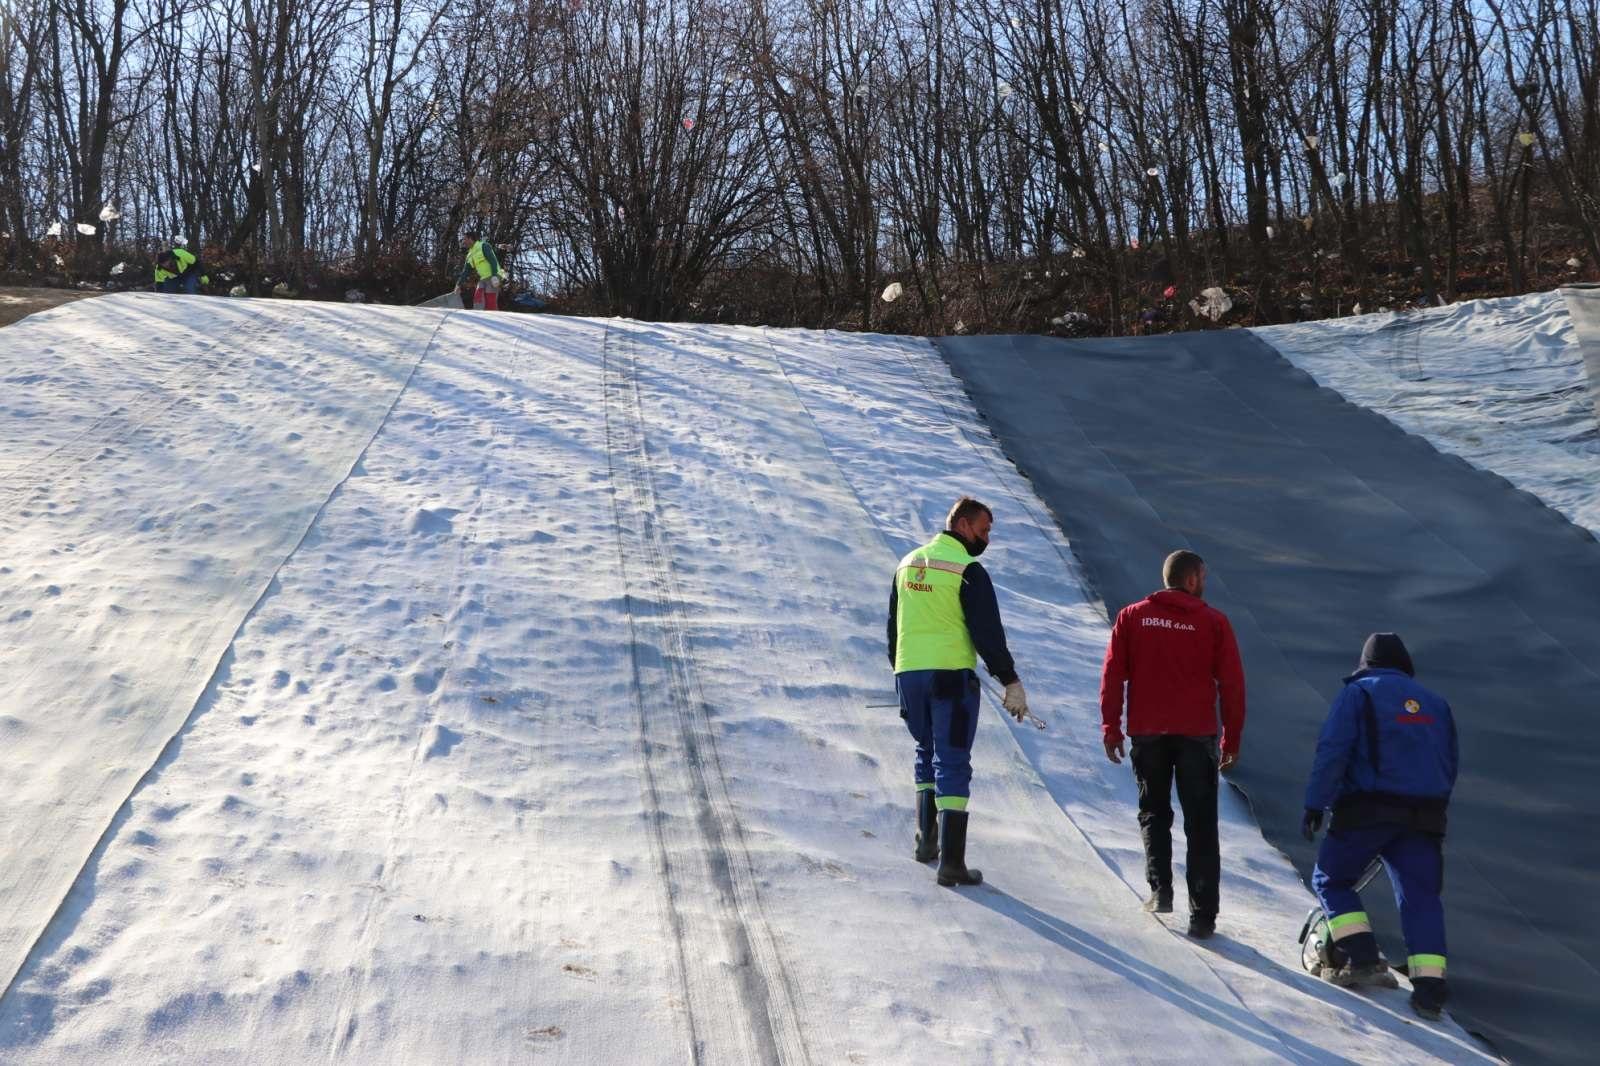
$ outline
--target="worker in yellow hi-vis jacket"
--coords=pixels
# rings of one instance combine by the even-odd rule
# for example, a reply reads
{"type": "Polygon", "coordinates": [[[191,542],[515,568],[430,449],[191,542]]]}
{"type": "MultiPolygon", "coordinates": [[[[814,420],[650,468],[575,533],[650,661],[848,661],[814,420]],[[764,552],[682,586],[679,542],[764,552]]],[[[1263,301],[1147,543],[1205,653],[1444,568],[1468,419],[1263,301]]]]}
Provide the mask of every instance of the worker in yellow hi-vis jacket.
{"type": "Polygon", "coordinates": [[[1004,709],[1019,721],[1029,715],[1025,694],[1008,650],[992,581],[976,559],[987,547],[994,520],[989,507],[970,497],[963,497],[951,508],[945,529],[929,543],[908,553],[897,565],[891,592],[887,632],[889,657],[894,667],[901,714],[917,743],[914,776],[917,793],[916,859],[922,863],[940,859],[936,880],[943,886],[980,884],[983,875],[964,863],[971,775],[970,755],[981,705],[981,693],[975,667],[980,654],[989,672],[1005,685],[1004,709]]]}

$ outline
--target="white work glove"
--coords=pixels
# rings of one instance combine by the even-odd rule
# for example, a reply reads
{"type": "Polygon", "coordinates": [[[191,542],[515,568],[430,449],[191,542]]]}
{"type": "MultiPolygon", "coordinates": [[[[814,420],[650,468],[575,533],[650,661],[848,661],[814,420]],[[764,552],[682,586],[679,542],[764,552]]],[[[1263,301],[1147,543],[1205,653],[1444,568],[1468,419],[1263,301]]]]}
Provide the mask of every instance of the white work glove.
{"type": "Polygon", "coordinates": [[[484,279],[480,286],[487,292],[499,293],[502,287],[502,280],[501,276],[496,274],[484,279]]]}
{"type": "Polygon", "coordinates": [[[1026,695],[1022,683],[1018,680],[1006,685],[1002,701],[1003,708],[1019,722],[1026,718],[1028,711],[1026,695]]]}

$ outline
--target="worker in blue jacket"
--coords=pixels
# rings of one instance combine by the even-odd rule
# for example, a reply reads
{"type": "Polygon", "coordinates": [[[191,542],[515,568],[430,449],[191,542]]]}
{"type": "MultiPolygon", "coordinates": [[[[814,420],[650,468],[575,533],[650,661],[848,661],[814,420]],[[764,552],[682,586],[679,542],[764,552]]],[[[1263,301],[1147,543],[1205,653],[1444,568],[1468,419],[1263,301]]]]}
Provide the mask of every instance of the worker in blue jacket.
{"type": "Polygon", "coordinates": [[[1374,633],[1367,638],[1359,667],[1335,699],[1320,735],[1305,800],[1304,835],[1312,841],[1327,809],[1333,810],[1330,828],[1320,847],[1311,883],[1325,912],[1333,941],[1349,961],[1325,975],[1337,985],[1397,987],[1382,959],[1355,885],[1374,858],[1381,858],[1394,887],[1409,957],[1407,971],[1413,983],[1411,1006],[1422,1018],[1437,1019],[1446,1001],[1446,944],[1442,902],[1442,849],[1448,803],[1458,772],[1457,734],[1449,703],[1416,681],[1410,654],[1397,633],[1374,633]]]}

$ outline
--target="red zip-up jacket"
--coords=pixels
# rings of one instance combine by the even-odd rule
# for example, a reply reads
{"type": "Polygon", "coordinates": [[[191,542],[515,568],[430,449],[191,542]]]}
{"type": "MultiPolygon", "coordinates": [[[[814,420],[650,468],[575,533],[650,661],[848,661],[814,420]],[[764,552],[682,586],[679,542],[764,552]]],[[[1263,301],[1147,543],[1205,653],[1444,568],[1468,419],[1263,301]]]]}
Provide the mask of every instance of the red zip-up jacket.
{"type": "Polygon", "coordinates": [[[1235,637],[1227,617],[1197,597],[1177,589],[1164,589],[1122,609],[1115,621],[1103,664],[1100,693],[1104,740],[1112,745],[1121,741],[1125,681],[1127,693],[1127,734],[1135,737],[1163,734],[1206,736],[1218,734],[1218,696],[1221,704],[1221,750],[1238,754],[1246,712],[1244,675],[1235,637]]]}

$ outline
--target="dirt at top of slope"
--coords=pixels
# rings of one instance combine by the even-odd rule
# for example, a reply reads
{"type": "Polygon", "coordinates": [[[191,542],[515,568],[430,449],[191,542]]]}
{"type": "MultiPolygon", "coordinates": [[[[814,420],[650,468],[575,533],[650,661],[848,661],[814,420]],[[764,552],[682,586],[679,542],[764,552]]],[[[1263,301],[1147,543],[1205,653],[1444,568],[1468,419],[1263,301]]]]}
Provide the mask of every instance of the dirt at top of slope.
{"type": "Polygon", "coordinates": [[[9,325],[32,313],[49,309],[68,302],[99,294],[62,289],[0,286],[0,326],[9,325]]]}

